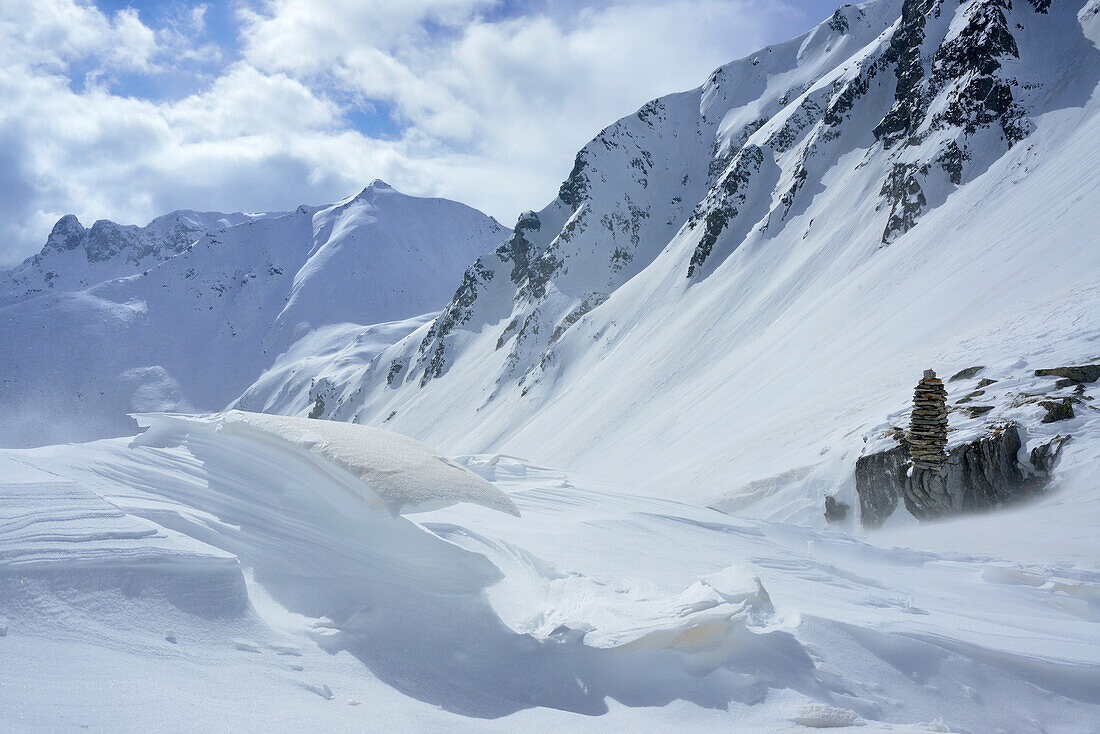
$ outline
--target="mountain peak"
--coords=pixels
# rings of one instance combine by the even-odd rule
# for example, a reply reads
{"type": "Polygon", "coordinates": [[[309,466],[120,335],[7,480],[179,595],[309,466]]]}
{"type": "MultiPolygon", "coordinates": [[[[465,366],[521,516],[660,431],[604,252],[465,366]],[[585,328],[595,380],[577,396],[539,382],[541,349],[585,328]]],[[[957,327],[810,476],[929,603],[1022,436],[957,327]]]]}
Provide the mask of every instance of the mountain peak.
{"type": "Polygon", "coordinates": [[[394,188],[382,179],[374,179],[368,186],[363,189],[360,195],[366,195],[371,193],[397,191],[394,188]]]}
{"type": "Polygon", "coordinates": [[[370,184],[365,187],[358,193],[345,199],[342,203],[349,203],[357,200],[368,199],[378,192],[396,192],[396,190],[386,182],[381,179],[374,179],[370,184]]]}
{"type": "Polygon", "coordinates": [[[86,231],[75,214],[67,214],[57,221],[48,238],[44,250],[72,250],[80,245],[86,231]]]}

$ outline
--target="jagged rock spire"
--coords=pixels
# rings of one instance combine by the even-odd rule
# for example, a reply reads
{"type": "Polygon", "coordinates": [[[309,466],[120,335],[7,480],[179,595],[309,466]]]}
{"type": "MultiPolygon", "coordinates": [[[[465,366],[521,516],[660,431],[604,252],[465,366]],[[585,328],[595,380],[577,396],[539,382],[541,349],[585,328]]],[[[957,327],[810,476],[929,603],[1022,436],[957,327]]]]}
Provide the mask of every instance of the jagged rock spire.
{"type": "Polygon", "coordinates": [[[942,467],[947,458],[946,450],[948,422],[946,404],[946,391],[941,380],[937,378],[933,370],[927,369],[916,387],[908,440],[910,454],[915,468],[937,471],[942,467]]]}

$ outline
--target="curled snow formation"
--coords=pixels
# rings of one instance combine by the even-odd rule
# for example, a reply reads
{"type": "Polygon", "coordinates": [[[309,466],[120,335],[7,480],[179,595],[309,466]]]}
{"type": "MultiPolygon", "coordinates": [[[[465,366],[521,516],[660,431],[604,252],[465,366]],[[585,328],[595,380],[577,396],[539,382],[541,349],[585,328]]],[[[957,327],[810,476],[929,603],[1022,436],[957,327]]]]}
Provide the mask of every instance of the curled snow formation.
{"type": "Polygon", "coordinates": [[[507,495],[470,470],[432,451],[420,442],[389,431],[346,423],[234,411],[199,417],[164,414],[135,414],[134,418],[149,431],[134,440],[136,445],[163,446],[198,443],[230,450],[242,448],[242,457],[251,455],[256,459],[269,454],[288,452],[325,474],[376,510],[384,508],[396,514],[436,509],[460,502],[474,503],[519,516],[519,511],[507,495]],[[220,441],[208,441],[212,433],[218,434],[220,441]]]}

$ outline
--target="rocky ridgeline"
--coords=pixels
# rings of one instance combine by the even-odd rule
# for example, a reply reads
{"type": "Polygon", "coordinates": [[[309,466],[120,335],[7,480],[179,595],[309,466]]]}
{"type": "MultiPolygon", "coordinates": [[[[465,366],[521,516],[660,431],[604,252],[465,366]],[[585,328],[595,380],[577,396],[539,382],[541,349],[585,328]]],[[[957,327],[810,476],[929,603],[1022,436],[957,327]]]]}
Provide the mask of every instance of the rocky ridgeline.
{"type": "Polygon", "coordinates": [[[946,453],[948,420],[946,401],[947,392],[941,380],[937,379],[934,370],[926,370],[916,388],[908,438],[909,451],[915,469],[938,471],[947,459],[946,453]]]}

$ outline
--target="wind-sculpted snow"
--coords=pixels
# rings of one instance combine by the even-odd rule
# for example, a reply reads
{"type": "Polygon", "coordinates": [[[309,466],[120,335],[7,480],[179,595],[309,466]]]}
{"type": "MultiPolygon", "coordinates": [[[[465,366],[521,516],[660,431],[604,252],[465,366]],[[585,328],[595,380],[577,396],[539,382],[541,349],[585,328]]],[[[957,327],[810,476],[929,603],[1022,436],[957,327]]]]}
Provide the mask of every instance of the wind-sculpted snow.
{"type": "MultiPolygon", "coordinates": [[[[385,509],[395,513],[422,511],[459,502],[470,502],[517,515],[519,511],[507,496],[473,472],[437,454],[415,440],[391,432],[355,424],[234,411],[220,414],[194,417],[164,414],[138,414],[133,417],[148,431],[135,440],[135,445],[168,446],[184,443],[206,461],[211,472],[227,466],[229,471],[245,465],[260,473],[265,466],[283,469],[301,463],[343,488],[376,511],[385,509]]],[[[281,479],[274,475],[268,480],[273,486],[288,482],[309,485],[298,476],[281,479]]]]}
{"type": "MultiPolygon", "coordinates": [[[[456,459],[515,502],[519,517],[466,503],[418,514],[418,524],[393,513],[366,488],[355,489],[296,420],[262,428],[245,420],[156,419],[140,443],[118,438],[91,444],[0,452],[7,473],[0,486],[0,650],[0,721],[13,731],[55,731],[58,716],[105,730],[220,729],[333,730],[386,722],[405,729],[551,730],[667,729],[775,731],[803,725],[870,724],[873,731],[1069,731],[1093,728],[1100,716],[1095,559],[1086,552],[1073,565],[1060,562],[1062,542],[1047,543],[1027,564],[955,551],[934,552],[868,544],[848,536],[727,515],[675,502],[646,498],[506,456],[472,456],[456,459]],[[178,562],[138,563],[132,550],[172,546],[178,562]],[[139,445],[173,437],[183,439],[182,447],[139,445]],[[41,564],[20,563],[8,551],[16,547],[41,564]],[[90,563],[84,550],[98,544],[100,562],[90,563]]],[[[1020,517],[1007,525],[1018,542],[1033,541],[1020,517]]],[[[994,536],[968,534],[971,551],[994,536]]]]}

